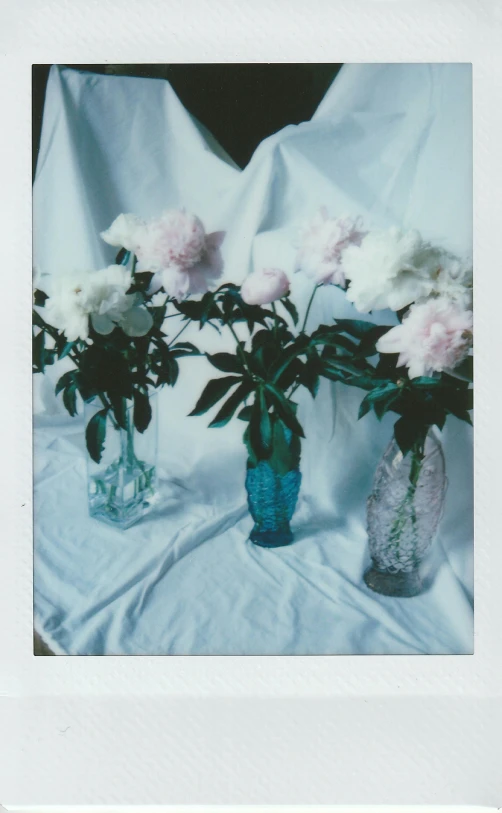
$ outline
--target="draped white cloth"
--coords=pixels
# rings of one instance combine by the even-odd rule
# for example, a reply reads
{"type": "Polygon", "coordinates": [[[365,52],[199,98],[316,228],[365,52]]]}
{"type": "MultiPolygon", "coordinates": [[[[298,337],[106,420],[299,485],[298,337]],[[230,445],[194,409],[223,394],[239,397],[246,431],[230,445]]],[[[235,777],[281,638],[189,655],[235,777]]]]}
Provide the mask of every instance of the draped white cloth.
{"type": "MultiPolygon", "coordinates": [[[[213,368],[203,358],[185,360],[178,385],[159,394],[159,463],[162,498],[154,514],[124,533],[87,517],[83,418],[70,419],[54,394],[54,382],[67,367],[67,359],[35,381],[35,625],[47,642],[59,654],[288,654],[471,653],[473,647],[472,566],[472,431],[451,417],[443,433],[449,484],[443,521],[426,566],[428,590],[412,599],[392,599],[372,593],[361,580],[369,561],[365,524],[365,504],[377,462],[391,436],[393,417],[388,414],[380,425],[372,415],[356,422],[360,391],[323,382],[317,401],[302,395],[299,411],[307,436],[302,453],[302,491],[292,525],[296,542],[289,547],[267,551],[246,540],[252,524],[246,505],[243,424],[236,420],[223,429],[207,429],[210,416],[187,418],[213,368]]],[[[161,80],[104,76],[53,67],[49,76],[34,196],[34,263],[38,284],[70,268],[97,269],[113,261],[114,251],[97,236],[122,211],[150,217],[169,207],[183,205],[201,216],[207,231],[224,230],[224,280],[240,283],[253,266],[278,266],[293,272],[297,225],[325,204],[332,214],[363,215],[367,226],[405,225],[457,252],[471,252],[472,237],[471,69],[465,65],[344,65],[311,121],[285,128],[260,144],[245,170],[238,169],[205,129],[184,109],[169,84],[161,80]]],[[[319,293],[308,325],[357,314],[339,290],[328,286],[319,293]]],[[[206,327],[201,333],[183,334],[206,350],[226,349],[229,340],[206,327]]],[[[292,295],[304,312],[310,284],[295,274],[292,295]]],[[[374,319],[387,324],[393,315],[381,312],[374,319]]]]}

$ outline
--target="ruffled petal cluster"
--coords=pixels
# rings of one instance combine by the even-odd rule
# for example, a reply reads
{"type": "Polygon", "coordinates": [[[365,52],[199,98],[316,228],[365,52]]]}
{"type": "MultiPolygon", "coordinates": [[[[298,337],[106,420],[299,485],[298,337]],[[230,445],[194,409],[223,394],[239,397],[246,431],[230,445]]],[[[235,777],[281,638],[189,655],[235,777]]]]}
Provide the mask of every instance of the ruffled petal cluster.
{"type": "Polygon", "coordinates": [[[364,233],[360,227],[360,221],[348,217],[336,218],[330,218],[325,207],[322,207],[318,213],[300,230],[300,246],[296,260],[297,270],[301,270],[318,284],[335,284],[343,287],[346,281],[343,266],[343,258],[345,250],[351,245],[360,245],[364,233]]]}
{"type": "Polygon", "coordinates": [[[151,329],[153,322],[151,315],[144,306],[141,295],[126,293],[131,285],[132,275],[124,266],[112,265],[102,270],[63,275],[55,280],[52,292],[45,305],[47,321],[65,334],[68,341],[85,340],[89,337],[89,321],[95,331],[103,335],[110,334],[118,325],[128,336],[143,336],[151,329]]]}
{"type": "Polygon", "coordinates": [[[210,289],[221,274],[223,265],[220,249],[224,234],[218,231],[207,235],[199,218],[183,209],[171,209],[162,213],[160,217],[146,221],[131,215],[121,214],[101,236],[107,242],[117,247],[123,247],[135,253],[138,259],[138,270],[154,272],[150,292],[155,292],[163,288],[166,293],[173,298],[180,299],[192,294],[204,293],[210,289]]]}
{"type": "Polygon", "coordinates": [[[472,345],[473,311],[466,310],[447,297],[431,297],[427,301],[412,305],[400,325],[392,328],[377,341],[376,350],[381,353],[399,353],[398,365],[407,366],[410,379],[455,368],[467,356],[472,345]]]}

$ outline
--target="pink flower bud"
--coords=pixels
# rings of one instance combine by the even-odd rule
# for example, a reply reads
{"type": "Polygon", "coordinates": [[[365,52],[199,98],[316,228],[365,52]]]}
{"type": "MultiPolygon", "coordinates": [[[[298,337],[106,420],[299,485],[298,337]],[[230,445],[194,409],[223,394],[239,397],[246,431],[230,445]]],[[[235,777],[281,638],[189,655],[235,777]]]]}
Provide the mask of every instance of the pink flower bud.
{"type": "Polygon", "coordinates": [[[265,305],[279,299],[289,292],[290,284],[287,276],[282,270],[273,268],[266,268],[251,273],[245,280],[241,287],[241,294],[243,301],[250,305],[265,305]]]}

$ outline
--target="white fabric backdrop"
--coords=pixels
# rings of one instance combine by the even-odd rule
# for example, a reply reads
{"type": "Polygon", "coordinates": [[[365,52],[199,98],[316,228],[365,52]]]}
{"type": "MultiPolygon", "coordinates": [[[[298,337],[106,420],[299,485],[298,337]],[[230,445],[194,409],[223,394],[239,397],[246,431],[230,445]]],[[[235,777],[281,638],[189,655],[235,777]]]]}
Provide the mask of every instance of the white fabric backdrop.
{"type": "MultiPolygon", "coordinates": [[[[155,513],[125,533],[111,529],[87,517],[83,419],[70,419],[53,394],[54,380],[66,369],[64,361],[35,383],[35,614],[37,630],[59,654],[285,654],[470,653],[473,647],[472,574],[472,430],[451,417],[443,434],[449,484],[444,518],[427,564],[429,589],[421,596],[403,600],[378,596],[367,589],[361,577],[369,562],[365,529],[365,501],[376,465],[392,433],[391,415],[380,424],[371,415],[356,423],[360,391],[324,384],[316,401],[301,397],[301,416],[307,435],[302,454],[302,491],[294,521],[295,545],[267,551],[246,541],[252,522],[246,507],[243,426],[238,420],[221,430],[207,429],[208,417],[186,418],[212,369],[204,359],[187,359],[176,387],[159,395],[162,500],[155,513]]],[[[333,214],[362,214],[370,227],[404,223],[457,252],[472,251],[471,68],[466,65],[345,65],[310,122],[285,128],[260,144],[247,167],[241,171],[181,105],[170,85],[161,80],[109,77],[52,67],[49,79],[34,194],[34,264],[40,288],[47,276],[73,268],[98,268],[112,261],[115,253],[97,235],[122,211],[151,216],[170,206],[184,205],[201,217],[208,231],[224,229],[225,280],[240,282],[255,265],[277,265],[292,272],[296,226],[324,203],[333,214]]],[[[338,289],[326,288],[320,293],[311,314],[311,325],[355,312],[338,289]]],[[[207,329],[192,338],[205,350],[223,349],[217,333],[207,329]]],[[[293,278],[293,297],[304,310],[307,287],[299,274],[293,278]]],[[[387,324],[392,315],[384,312],[377,319],[387,324]]]]}

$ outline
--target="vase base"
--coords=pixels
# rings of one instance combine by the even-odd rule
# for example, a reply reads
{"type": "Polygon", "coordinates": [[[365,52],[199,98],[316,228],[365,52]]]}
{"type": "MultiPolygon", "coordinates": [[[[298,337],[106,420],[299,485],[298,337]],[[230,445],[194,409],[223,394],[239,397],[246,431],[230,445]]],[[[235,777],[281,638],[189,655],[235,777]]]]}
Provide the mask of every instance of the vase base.
{"type": "Polygon", "coordinates": [[[259,546],[269,548],[285,546],[290,544],[295,540],[290,529],[277,531],[262,531],[256,528],[255,525],[250,534],[250,540],[255,544],[259,546]]]}
{"type": "Polygon", "coordinates": [[[383,595],[394,597],[412,597],[418,595],[423,591],[423,583],[419,573],[418,569],[408,572],[389,573],[380,571],[371,567],[364,573],[364,580],[367,586],[373,591],[383,595]]]}
{"type": "Polygon", "coordinates": [[[102,475],[94,475],[91,479],[89,485],[89,512],[90,516],[113,527],[123,530],[130,528],[146,515],[150,511],[156,494],[155,487],[155,467],[139,462],[134,468],[126,472],[122,471],[119,467],[112,465],[102,475]]]}

